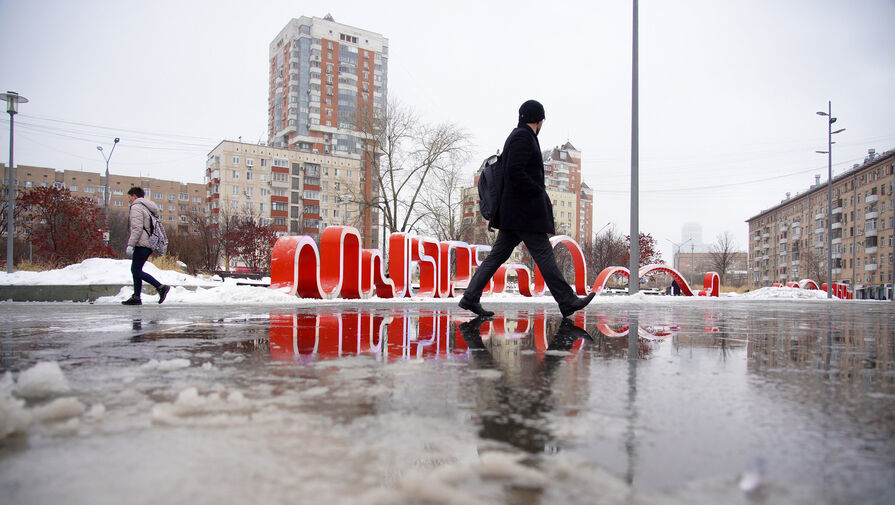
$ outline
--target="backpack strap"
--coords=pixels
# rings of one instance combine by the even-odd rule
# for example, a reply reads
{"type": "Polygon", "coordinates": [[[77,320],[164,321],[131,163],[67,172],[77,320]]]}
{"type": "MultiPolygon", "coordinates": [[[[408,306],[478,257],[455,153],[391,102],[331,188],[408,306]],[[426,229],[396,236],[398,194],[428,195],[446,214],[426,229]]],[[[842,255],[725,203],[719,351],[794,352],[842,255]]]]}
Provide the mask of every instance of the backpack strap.
{"type": "Polygon", "coordinates": [[[141,202],[138,204],[142,206],[146,209],[148,216],[149,214],[149,220],[150,228],[148,231],[145,226],[145,222],[144,221],[143,231],[147,231],[148,235],[152,235],[154,231],[154,226],[152,220],[153,215],[152,214],[151,210],[146,205],[141,202]]]}

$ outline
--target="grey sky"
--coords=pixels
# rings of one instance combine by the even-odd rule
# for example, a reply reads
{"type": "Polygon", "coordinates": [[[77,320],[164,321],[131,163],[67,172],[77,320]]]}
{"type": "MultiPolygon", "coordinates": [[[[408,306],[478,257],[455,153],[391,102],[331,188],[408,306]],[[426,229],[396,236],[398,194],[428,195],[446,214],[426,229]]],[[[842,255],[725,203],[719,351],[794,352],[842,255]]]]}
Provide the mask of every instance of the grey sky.
{"type": "MultiPolygon", "coordinates": [[[[502,1],[408,2],[331,1],[317,4],[288,1],[81,1],[0,0],[0,43],[6,51],[0,69],[0,89],[17,91],[31,100],[16,118],[16,164],[102,171],[105,165],[95,146],[123,138],[112,159],[112,172],[202,182],[206,155],[221,139],[267,140],[268,44],[292,17],[333,15],[336,21],[380,33],[390,39],[389,94],[433,122],[450,120],[469,130],[478,149],[468,167],[470,174],[484,157],[502,145],[521,102],[533,97],[545,104],[548,120],[539,138],[544,149],[570,141],[583,152],[583,178],[596,192],[595,230],[611,221],[625,235],[629,227],[631,7],[628,1],[502,1]]],[[[747,244],[745,219],[812,184],[814,174],[826,174],[826,158],[813,151],[826,149],[826,123],[814,113],[832,100],[838,127],[847,128],[834,147],[834,173],[862,161],[869,147],[881,152],[895,147],[895,0],[690,0],[640,1],[640,105],[641,231],[653,233],[668,262],[684,222],[701,222],[706,243],[729,230],[743,249],[747,244]]],[[[0,123],[4,163],[8,149],[8,115],[0,123]]]]}

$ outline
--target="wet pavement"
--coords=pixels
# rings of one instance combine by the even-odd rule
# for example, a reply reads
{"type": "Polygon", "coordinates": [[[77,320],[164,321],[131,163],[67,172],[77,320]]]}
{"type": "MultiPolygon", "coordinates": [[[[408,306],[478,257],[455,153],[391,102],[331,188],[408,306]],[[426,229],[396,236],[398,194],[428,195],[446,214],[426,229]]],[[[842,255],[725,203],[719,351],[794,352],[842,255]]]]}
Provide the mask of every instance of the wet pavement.
{"type": "MultiPolygon", "coordinates": [[[[449,302],[390,304],[340,302],[303,307],[115,306],[110,305],[0,303],[0,372],[16,378],[39,362],[58,362],[69,389],[30,397],[20,409],[31,421],[0,441],[0,495],[5,503],[506,503],[895,503],[895,303],[671,299],[626,303],[596,304],[566,323],[551,305],[501,304],[493,321],[475,320],[449,302]]],[[[16,414],[9,401],[0,417],[16,414]]]]}

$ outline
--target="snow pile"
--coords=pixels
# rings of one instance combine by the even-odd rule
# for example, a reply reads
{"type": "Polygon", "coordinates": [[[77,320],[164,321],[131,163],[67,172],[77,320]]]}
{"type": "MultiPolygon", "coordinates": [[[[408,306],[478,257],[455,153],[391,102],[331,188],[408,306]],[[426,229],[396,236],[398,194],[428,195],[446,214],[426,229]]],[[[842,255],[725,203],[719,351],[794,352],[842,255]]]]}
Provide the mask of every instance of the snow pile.
{"type": "Polygon", "coordinates": [[[18,397],[28,399],[40,399],[66,393],[70,391],[70,387],[67,380],[57,362],[40,362],[33,367],[21,373],[18,380],[15,392],[18,397]]]}
{"type": "Polygon", "coordinates": [[[201,395],[195,387],[190,387],[180,392],[173,403],[159,403],[152,408],[152,419],[154,423],[174,425],[194,423],[204,425],[216,422],[226,422],[233,421],[230,414],[245,414],[254,409],[253,404],[247,401],[243,394],[239,391],[231,391],[225,397],[215,391],[205,396],[201,395]]]}
{"type": "MultiPolygon", "coordinates": [[[[726,295],[732,298],[769,300],[770,299],[792,299],[815,300],[823,300],[827,299],[827,294],[825,291],[786,287],[764,287],[740,295],[733,293],[726,295]]],[[[835,296],[833,298],[839,300],[835,296]]]]}
{"type": "MultiPolygon", "coordinates": [[[[133,280],[130,269],[131,261],[127,259],[90,258],[79,263],[59,269],[40,272],[18,271],[11,274],[4,272],[0,273],[0,285],[63,285],[132,284],[133,280]]],[[[212,281],[168,270],[161,270],[152,263],[147,262],[142,269],[164,284],[175,285],[199,285],[206,286],[218,284],[212,281]]]]}
{"type": "Polygon", "coordinates": [[[26,406],[25,400],[42,400],[70,392],[70,386],[57,362],[41,362],[19,374],[18,381],[14,380],[11,373],[7,372],[0,380],[0,440],[12,434],[23,432],[34,422],[45,423],[69,420],[80,416],[87,410],[85,405],[75,398],[71,397],[54,398],[47,403],[30,408],[26,406]]]}
{"type": "MultiPolygon", "coordinates": [[[[288,294],[286,289],[269,289],[261,286],[239,285],[249,282],[230,278],[223,281],[186,275],[175,271],[161,270],[151,263],[146,263],[144,270],[164,284],[172,286],[165,304],[254,304],[303,305],[332,302],[333,300],[304,299],[288,294]]],[[[124,286],[117,295],[98,298],[95,303],[117,304],[132,296],[130,261],[101,258],[92,258],[65,268],[43,272],[17,272],[10,274],[0,271],[0,285],[79,285],[120,284],[124,286]]],[[[779,288],[765,287],[745,294],[727,293],[721,295],[721,299],[778,299],[813,300],[826,298],[825,292],[783,287],[779,288]]],[[[648,295],[642,291],[630,296],[624,295],[614,296],[608,295],[598,296],[592,304],[643,303],[664,303],[670,300],[697,302],[719,299],[712,297],[675,297],[648,295]]],[[[517,303],[554,305],[552,296],[525,297],[517,293],[484,294],[482,301],[488,304],[517,303]]],[[[392,299],[374,297],[364,300],[352,300],[352,304],[366,302],[407,304],[414,303],[439,303],[456,304],[456,298],[438,299],[429,297],[392,299]]],[[[143,295],[143,303],[153,303],[158,299],[156,294],[143,295]]]]}

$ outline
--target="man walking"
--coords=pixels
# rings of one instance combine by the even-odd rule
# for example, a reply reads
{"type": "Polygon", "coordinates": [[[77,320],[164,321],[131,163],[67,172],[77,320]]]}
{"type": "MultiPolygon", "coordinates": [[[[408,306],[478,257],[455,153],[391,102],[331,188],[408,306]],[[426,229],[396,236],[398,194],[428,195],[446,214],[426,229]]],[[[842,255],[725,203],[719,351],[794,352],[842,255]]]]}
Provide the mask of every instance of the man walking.
{"type": "Polygon", "coordinates": [[[130,201],[129,220],[130,232],[126,250],[127,255],[132,257],[131,271],[133,278],[134,292],[131,298],[122,302],[123,305],[141,305],[142,282],[145,280],[155,287],[159,296],[159,304],[163,303],[171,287],[162,284],[149,274],[142,270],[145,263],[152,253],[149,242],[150,213],[158,218],[158,205],[144,197],[144,191],[139,187],[132,187],[127,193],[130,201]]]}
{"type": "Polygon", "coordinates": [[[471,311],[480,316],[492,316],[494,312],[485,310],[480,303],[482,291],[500,265],[509,258],[514,248],[521,242],[525,244],[543,276],[547,286],[559,306],[562,316],[566,317],[583,308],[594,298],[595,292],[583,298],[577,297],[557,266],[548,234],[555,234],[552,205],[545,187],[542,155],[537,136],[543,125],[545,117],[544,107],[536,100],[528,100],[520,106],[518,124],[506,140],[502,156],[504,176],[503,189],[498,206],[490,223],[491,227],[499,229],[498,235],[490,253],[475,273],[459,303],[460,307],[471,311]]]}

